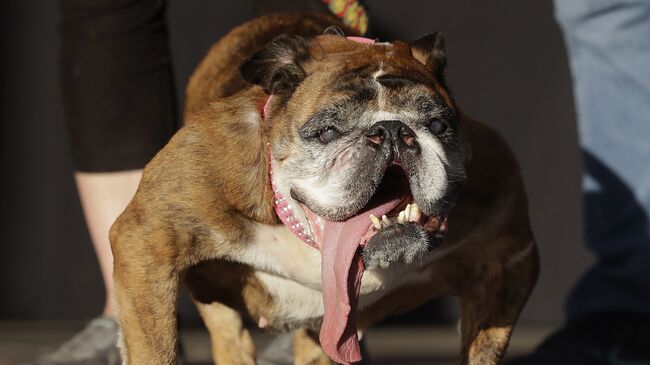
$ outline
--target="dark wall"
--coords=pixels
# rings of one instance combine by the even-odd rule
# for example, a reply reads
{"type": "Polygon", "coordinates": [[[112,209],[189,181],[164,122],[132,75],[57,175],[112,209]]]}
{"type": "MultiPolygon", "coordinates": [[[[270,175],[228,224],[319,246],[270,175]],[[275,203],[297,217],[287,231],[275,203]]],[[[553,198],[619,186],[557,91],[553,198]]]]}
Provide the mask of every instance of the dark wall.
{"type": "MultiPolygon", "coordinates": [[[[579,203],[579,163],[569,75],[560,32],[553,21],[550,1],[524,2],[514,0],[490,2],[401,0],[398,7],[389,0],[368,1],[375,32],[382,39],[412,39],[435,30],[446,31],[449,56],[449,80],[457,100],[466,112],[492,125],[502,132],[519,157],[530,196],[531,213],[543,260],[541,280],[523,316],[528,320],[556,320],[561,317],[563,297],[590,260],[581,245],[579,203]]],[[[0,318],[88,318],[100,312],[103,300],[103,288],[75,190],[57,80],[56,1],[15,1],[2,3],[2,188],[3,216],[0,237],[0,318]]],[[[196,0],[170,2],[169,15],[172,47],[179,98],[182,103],[183,88],[193,68],[213,42],[227,30],[249,18],[253,12],[246,2],[196,0]]]]}

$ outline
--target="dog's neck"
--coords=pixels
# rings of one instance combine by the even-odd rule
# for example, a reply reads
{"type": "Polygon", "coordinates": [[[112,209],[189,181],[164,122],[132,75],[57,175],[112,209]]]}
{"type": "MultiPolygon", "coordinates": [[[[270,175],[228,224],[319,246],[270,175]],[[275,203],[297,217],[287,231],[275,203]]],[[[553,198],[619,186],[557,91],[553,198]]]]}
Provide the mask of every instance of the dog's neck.
{"type": "MultiPolygon", "coordinates": [[[[316,247],[316,244],[312,237],[301,222],[296,217],[293,208],[280,189],[274,177],[273,158],[271,144],[267,142],[269,161],[269,180],[270,180],[274,196],[273,197],[273,206],[277,216],[287,228],[292,231],[295,235],[306,243],[311,246],[316,247]]],[[[262,120],[265,122],[267,121],[269,106],[273,99],[273,95],[269,95],[261,111],[262,120]]]]}

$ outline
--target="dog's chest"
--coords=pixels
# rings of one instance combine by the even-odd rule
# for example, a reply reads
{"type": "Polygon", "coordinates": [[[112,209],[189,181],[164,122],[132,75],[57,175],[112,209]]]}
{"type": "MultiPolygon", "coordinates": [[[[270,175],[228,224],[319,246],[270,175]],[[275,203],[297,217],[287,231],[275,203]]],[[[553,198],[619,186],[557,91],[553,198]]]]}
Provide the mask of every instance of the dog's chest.
{"type": "MultiPolygon", "coordinates": [[[[287,324],[301,324],[320,320],[323,314],[323,305],[321,289],[321,254],[319,250],[304,243],[283,225],[271,226],[259,224],[256,228],[254,241],[241,248],[233,260],[249,265],[254,269],[254,275],[264,286],[276,303],[272,316],[272,323],[277,321],[287,324]]],[[[359,303],[360,309],[371,304],[395,288],[406,283],[421,280],[427,274],[414,265],[410,266],[395,264],[390,269],[365,271],[361,283],[361,295],[359,303]]]]}

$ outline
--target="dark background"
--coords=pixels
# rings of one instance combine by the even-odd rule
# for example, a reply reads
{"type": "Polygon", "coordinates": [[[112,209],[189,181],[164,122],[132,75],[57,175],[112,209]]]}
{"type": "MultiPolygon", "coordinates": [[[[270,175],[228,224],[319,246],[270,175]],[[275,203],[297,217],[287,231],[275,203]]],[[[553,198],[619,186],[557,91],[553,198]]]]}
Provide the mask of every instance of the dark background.
{"type": "MultiPolygon", "coordinates": [[[[569,71],[561,34],[553,19],[551,1],[461,1],[371,0],[367,2],[375,34],[383,40],[411,40],[436,30],[445,30],[449,56],[449,81],[457,101],[465,112],[497,128],[510,143],[519,159],[530,198],[530,211],[543,262],[540,281],[522,317],[527,322],[557,321],[561,319],[564,296],[591,260],[581,241],[580,192],[580,165],[569,71]]],[[[79,319],[92,317],[100,313],[103,303],[101,278],[84,223],[75,188],[58,84],[57,61],[57,16],[56,1],[2,1],[2,106],[2,226],[0,232],[0,319],[79,319]]],[[[182,104],[184,86],[192,70],[212,43],[232,27],[250,18],[254,12],[248,2],[205,0],[182,1],[171,0],[168,11],[173,56],[179,100],[182,104]]],[[[191,306],[184,304],[185,317],[193,318],[191,306]]]]}

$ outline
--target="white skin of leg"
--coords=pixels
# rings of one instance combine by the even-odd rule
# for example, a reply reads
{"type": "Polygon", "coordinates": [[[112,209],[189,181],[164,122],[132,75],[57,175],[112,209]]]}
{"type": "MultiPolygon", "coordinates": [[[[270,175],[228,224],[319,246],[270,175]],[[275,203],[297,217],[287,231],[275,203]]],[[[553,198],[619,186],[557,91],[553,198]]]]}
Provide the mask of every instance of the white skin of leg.
{"type": "Polygon", "coordinates": [[[109,229],[115,220],[127,206],[135,193],[142,175],[142,170],[131,170],[125,171],[98,173],[75,172],[75,178],[86,222],[99,264],[106,292],[106,300],[102,316],[109,317],[114,316],[113,297],[113,259],[108,236],[109,229]]]}

